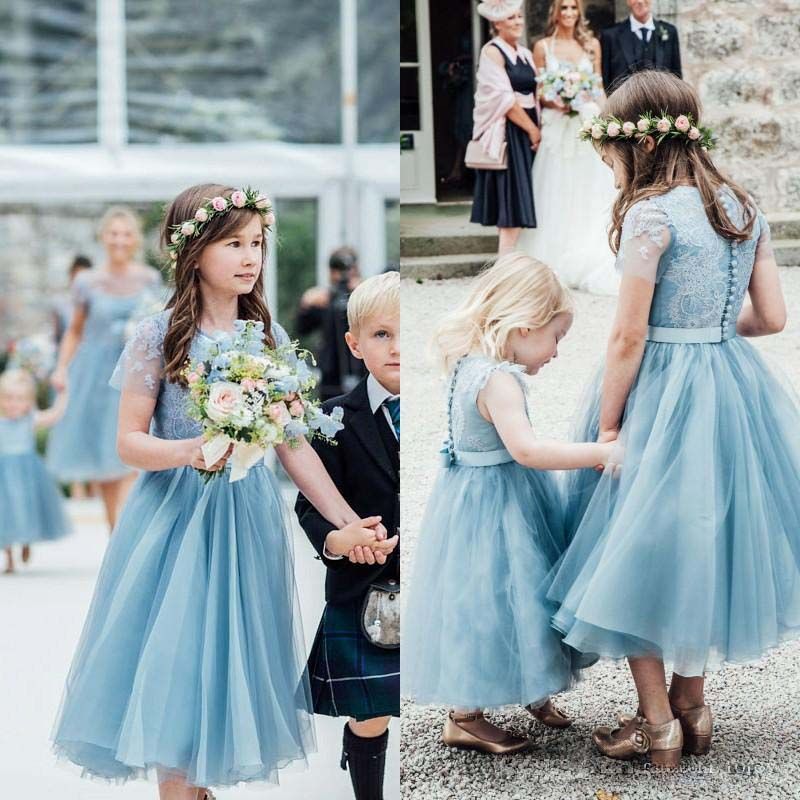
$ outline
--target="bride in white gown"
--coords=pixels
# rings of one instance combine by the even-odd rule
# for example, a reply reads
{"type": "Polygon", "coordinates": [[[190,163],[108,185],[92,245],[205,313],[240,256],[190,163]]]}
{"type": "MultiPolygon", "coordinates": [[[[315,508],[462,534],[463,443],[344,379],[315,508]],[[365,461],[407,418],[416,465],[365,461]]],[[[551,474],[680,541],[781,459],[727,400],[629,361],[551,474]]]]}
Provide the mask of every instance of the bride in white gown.
{"type": "MultiPolygon", "coordinates": [[[[569,116],[565,105],[559,100],[552,102],[542,100],[542,139],[533,166],[534,205],[537,213],[537,228],[522,230],[516,248],[548,264],[568,286],[597,294],[617,294],[619,279],[614,267],[615,258],[609,247],[607,235],[611,207],[616,195],[612,172],[598,157],[590,142],[579,141],[582,115],[569,116]]],[[[585,27],[580,0],[553,0],[546,37],[536,42],[533,52],[538,73],[566,67],[600,74],[600,43],[585,27]]]]}

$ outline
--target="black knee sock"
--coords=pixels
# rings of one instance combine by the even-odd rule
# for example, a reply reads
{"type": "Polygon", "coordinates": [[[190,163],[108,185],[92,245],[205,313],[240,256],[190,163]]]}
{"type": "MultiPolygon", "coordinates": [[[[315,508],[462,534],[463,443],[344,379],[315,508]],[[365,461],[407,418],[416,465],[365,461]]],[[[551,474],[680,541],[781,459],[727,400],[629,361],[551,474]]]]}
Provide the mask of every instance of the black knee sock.
{"type": "Polygon", "coordinates": [[[361,737],[355,734],[346,722],[344,729],[341,765],[343,770],[348,767],[356,800],[383,800],[383,785],[388,737],[388,730],[376,737],[361,737]]]}

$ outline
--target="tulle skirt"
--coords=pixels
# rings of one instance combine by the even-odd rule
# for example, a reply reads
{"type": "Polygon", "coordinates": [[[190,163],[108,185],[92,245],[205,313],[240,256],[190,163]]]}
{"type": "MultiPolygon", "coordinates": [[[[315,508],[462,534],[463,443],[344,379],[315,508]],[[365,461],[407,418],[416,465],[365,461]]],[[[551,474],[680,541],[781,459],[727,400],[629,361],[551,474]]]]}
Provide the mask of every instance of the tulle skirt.
{"type": "Polygon", "coordinates": [[[544,579],[564,548],[563,525],[557,486],[552,474],[526,469],[514,462],[490,467],[449,467],[438,476],[423,520],[410,587],[410,597],[404,618],[401,679],[403,692],[421,703],[433,703],[468,709],[543,702],[549,696],[570,686],[572,674],[571,655],[549,623],[556,606],[546,601],[544,579]]]}
{"type": "Polygon", "coordinates": [[[35,452],[28,453],[0,455],[0,547],[59,539],[71,532],[71,526],[65,511],[62,496],[53,478],[47,471],[41,458],[35,452]]]}
{"type": "Polygon", "coordinates": [[[536,229],[522,230],[516,248],[548,264],[565,284],[573,288],[601,295],[617,295],[620,278],[615,269],[615,258],[609,247],[607,235],[611,209],[617,193],[611,170],[603,163],[592,145],[578,139],[581,121],[579,116],[570,117],[552,109],[543,109],[542,139],[533,164],[533,192],[538,221],[536,229]]]}
{"type": "MultiPolygon", "coordinates": [[[[585,472],[571,477],[567,510],[568,529],[575,535],[556,572],[548,596],[561,605],[553,621],[572,647],[612,658],[651,655],[663,658],[682,676],[698,676],[727,662],[746,662],[800,632],[800,413],[794,396],[781,385],[749,342],[737,338],[719,345],[648,343],[636,383],[627,403],[622,431],[625,461],[618,479],[607,471],[599,478],[585,472]]],[[[591,390],[576,438],[591,441],[598,431],[599,381],[591,390]]]]}
{"type": "Polygon", "coordinates": [[[51,431],[48,439],[47,458],[48,468],[63,482],[96,480],[101,481],[113,481],[131,473],[131,469],[122,462],[118,456],[116,441],[120,392],[107,385],[122,350],[122,343],[83,341],[73,359],[68,370],[68,403],[63,417],[51,431]]]}
{"type": "Polygon", "coordinates": [[[293,761],[302,760],[314,749],[313,721],[294,578],[288,515],[272,472],[262,465],[232,485],[224,475],[205,485],[191,468],[145,473],[139,478],[109,544],[84,629],[69,674],[53,737],[56,753],[79,765],[86,773],[116,781],[153,774],[176,775],[197,786],[223,786],[245,781],[277,781],[277,770],[293,761]]]}

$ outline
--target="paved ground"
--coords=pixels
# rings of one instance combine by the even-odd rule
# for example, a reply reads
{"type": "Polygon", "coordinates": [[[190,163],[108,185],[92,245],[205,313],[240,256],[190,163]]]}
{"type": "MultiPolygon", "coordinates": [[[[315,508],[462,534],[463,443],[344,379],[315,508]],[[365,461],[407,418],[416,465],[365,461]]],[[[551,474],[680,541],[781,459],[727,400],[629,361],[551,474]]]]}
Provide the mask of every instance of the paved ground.
{"type": "MultiPolygon", "coordinates": [[[[444,711],[403,703],[401,762],[402,797],[406,800],[512,800],[526,798],[589,798],[631,800],[635,798],[799,798],[800,748],[800,642],[787,645],[756,664],[729,668],[708,678],[708,696],[717,720],[713,752],[709,757],[686,759],[677,774],[658,775],[643,766],[612,762],[596,753],[588,737],[593,726],[612,722],[616,710],[635,708],[635,696],[626,666],[605,662],[593,668],[575,690],[559,698],[558,704],[577,719],[572,729],[559,733],[544,729],[521,711],[499,718],[504,726],[532,735],[535,747],[528,755],[499,758],[447,749],[439,740],[444,711]]],[[[470,279],[419,283],[405,279],[402,287],[404,416],[402,448],[403,575],[408,579],[420,519],[436,468],[436,454],[443,432],[443,387],[425,354],[434,322],[463,297],[470,279]]],[[[578,314],[572,331],[561,344],[559,358],[530,383],[535,428],[543,435],[566,437],[573,409],[594,368],[600,363],[613,312],[614,300],[576,293],[578,314]]],[[[800,389],[800,268],[781,271],[791,319],[784,334],[755,341],[757,345],[800,389]]]]}
{"type": "MultiPolygon", "coordinates": [[[[49,738],[72,654],[81,629],[107,539],[99,505],[93,501],[68,504],[78,532],[63,541],[34,548],[32,564],[17,575],[0,577],[0,797],[10,800],[152,800],[158,795],[153,783],[134,782],[121,786],[80,779],[71,769],[56,762],[49,749],[49,738]]],[[[352,793],[348,774],[338,768],[343,721],[317,716],[318,753],[312,756],[308,772],[283,772],[279,789],[266,784],[216,792],[219,800],[231,800],[264,797],[284,800],[350,800],[352,793]]],[[[322,608],[324,571],[299,528],[295,530],[296,571],[302,605],[305,639],[310,646],[322,608]]],[[[390,740],[386,800],[399,798],[399,727],[395,724],[390,740]]]]}

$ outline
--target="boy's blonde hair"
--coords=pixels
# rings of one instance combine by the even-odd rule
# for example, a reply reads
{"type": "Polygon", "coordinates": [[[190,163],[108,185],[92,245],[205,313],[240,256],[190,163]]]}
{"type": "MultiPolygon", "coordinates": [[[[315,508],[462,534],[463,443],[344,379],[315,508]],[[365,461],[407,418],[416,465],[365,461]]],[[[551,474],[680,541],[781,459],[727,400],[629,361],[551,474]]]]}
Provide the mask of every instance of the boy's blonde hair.
{"type": "Polygon", "coordinates": [[[15,368],[6,370],[0,374],[0,395],[7,391],[17,388],[22,389],[27,392],[31,401],[35,401],[36,395],[36,384],[34,378],[27,370],[15,368]]]}
{"type": "Polygon", "coordinates": [[[349,298],[347,307],[348,327],[352,333],[357,334],[365,320],[382,312],[390,316],[400,315],[400,274],[396,271],[389,271],[366,279],[357,286],[349,298]]]}
{"type": "Polygon", "coordinates": [[[574,311],[570,294],[550,268],[541,262],[520,252],[512,252],[500,257],[477,277],[466,300],[440,323],[434,335],[434,343],[445,371],[449,371],[457,359],[472,352],[479,352],[495,360],[503,360],[509,335],[517,328],[541,328],[560,313],[574,311]]]}

